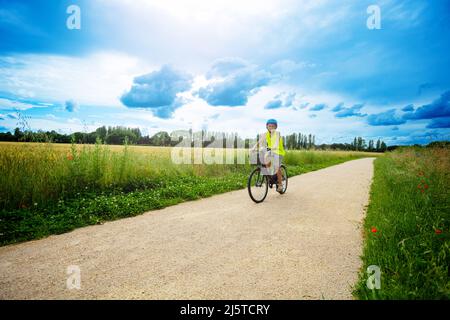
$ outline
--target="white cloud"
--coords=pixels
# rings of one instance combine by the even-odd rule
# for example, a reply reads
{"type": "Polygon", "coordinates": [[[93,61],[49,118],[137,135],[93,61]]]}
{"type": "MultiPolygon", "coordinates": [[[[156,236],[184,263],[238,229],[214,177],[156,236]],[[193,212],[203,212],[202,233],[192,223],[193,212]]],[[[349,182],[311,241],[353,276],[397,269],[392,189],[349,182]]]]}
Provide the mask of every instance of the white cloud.
{"type": "MultiPolygon", "coordinates": [[[[0,109],[9,109],[26,110],[32,108],[37,107],[39,106],[30,103],[26,103],[18,101],[9,100],[9,99],[0,98],[0,109]]],[[[1,82],[1,78],[0,80],[1,82]]]]}
{"type": "Polygon", "coordinates": [[[82,124],[81,120],[77,118],[70,118],[66,120],[68,121],[67,122],[71,124],[82,124]]]}
{"type": "Polygon", "coordinates": [[[183,66],[187,72],[198,73],[205,71],[213,60],[228,56],[238,56],[258,63],[260,59],[286,52],[285,45],[303,41],[306,46],[319,25],[322,30],[332,30],[331,24],[342,18],[344,6],[334,4],[337,8],[329,8],[330,0],[269,0],[265,1],[253,0],[194,0],[190,1],[180,0],[161,0],[157,1],[139,0],[102,0],[91,3],[92,9],[104,12],[100,19],[99,27],[101,31],[115,34],[109,45],[114,48],[118,44],[134,54],[159,65],[167,63],[183,66]],[[120,20],[114,13],[120,12],[120,20]]]}
{"type": "MultiPolygon", "coordinates": [[[[0,86],[3,90],[14,93],[23,97],[32,97],[38,100],[63,103],[74,96],[80,104],[84,104],[108,106],[116,106],[120,104],[118,98],[132,82],[133,77],[150,69],[148,65],[133,57],[124,54],[113,52],[99,52],[83,58],[52,55],[22,54],[11,57],[0,57],[0,61],[5,65],[0,71],[0,86]],[[22,64],[20,68],[16,67],[18,63],[22,64]]],[[[31,106],[24,104],[18,105],[23,108],[31,106]]]]}

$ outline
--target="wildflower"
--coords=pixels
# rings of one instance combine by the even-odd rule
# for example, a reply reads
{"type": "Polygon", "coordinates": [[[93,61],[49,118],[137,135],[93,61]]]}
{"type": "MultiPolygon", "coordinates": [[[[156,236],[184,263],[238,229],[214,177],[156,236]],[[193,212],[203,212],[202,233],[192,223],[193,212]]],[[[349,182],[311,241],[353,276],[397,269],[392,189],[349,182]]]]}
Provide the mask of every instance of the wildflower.
{"type": "Polygon", "coordinates": [[[428,189],[429,186],[428,185],[425,181],[420,181],[422,182],[418,184],[417,187],[422,193],[427,189],[428,189]]]}
{"type": "Polygon", "coordinates": [[[73,155],[69,153],[68,155],[67,153],[67,159],[71,161],[72,159],[73,161],[73,155]]]}
{"type": "Polygon", "coordinates": [[[435,232],[435,234],[441,234],[442,232],[442,230],[438,229],[436,229],[435,232]]]}
{"type": "Polygon", "coordinates": [[[376,233],[378,230],[377,231],[376,227],[372,227],[371,230],[372,233],[376,233]]]}

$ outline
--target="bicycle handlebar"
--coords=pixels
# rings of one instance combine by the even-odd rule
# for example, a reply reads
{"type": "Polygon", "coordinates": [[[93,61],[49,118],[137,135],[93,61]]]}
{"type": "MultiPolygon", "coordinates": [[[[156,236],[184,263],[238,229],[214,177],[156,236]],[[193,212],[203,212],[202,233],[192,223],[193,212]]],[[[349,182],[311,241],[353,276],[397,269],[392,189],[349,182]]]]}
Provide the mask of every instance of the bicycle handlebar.
{"type": "Polygon", "coordinates": [[[265,147],[262,147],[258,148],[253,148],[249,150],[254,152],[257,151],[270,151],[268,152],[272,151],[271,148],[265,147]]]}

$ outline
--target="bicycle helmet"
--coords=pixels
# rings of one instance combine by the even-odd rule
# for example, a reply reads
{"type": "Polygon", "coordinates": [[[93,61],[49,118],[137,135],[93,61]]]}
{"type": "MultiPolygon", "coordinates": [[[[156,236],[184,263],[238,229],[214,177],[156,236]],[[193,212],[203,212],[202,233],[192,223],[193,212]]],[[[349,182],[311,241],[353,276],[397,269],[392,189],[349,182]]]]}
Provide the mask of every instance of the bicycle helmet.
{"type": "Polygon", "coordinates": [[[267,119],[266,126],[270,124],[276,124],[274,125],[279,126],[277,124],[277,120],[273,119],[269,119],[268,121],[267,119]]]}

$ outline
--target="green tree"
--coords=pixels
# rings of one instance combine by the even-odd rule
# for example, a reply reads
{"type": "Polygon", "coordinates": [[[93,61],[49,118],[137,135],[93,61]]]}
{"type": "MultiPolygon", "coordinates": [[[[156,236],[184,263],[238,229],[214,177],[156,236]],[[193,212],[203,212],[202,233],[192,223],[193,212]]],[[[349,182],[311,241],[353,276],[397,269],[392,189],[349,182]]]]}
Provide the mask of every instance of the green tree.
{"type": "Polygon", "coordinates": [[[375,149],[378,153],[380,151],[381,147],[381,142],[379,138],[376,143],[376,148],[375,149]]]}

